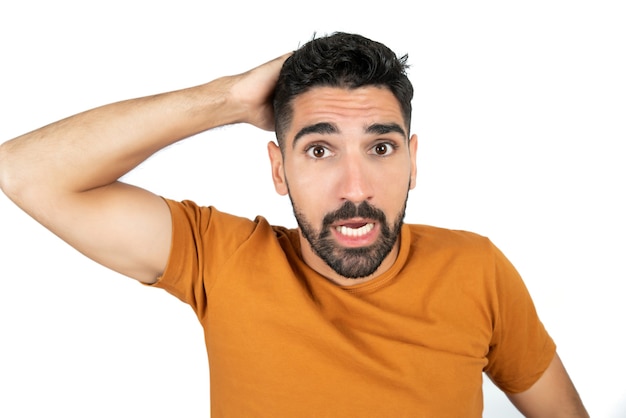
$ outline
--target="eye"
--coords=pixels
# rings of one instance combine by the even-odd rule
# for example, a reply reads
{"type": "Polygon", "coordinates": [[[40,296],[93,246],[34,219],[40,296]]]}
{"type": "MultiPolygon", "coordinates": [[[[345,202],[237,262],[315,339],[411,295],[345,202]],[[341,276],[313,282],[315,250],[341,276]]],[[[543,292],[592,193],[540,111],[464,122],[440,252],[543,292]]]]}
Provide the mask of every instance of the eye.
{"type": "Polygon", "coordinates": [[[393,144],[386,142],[380,142],[382,143],[378,143],[372,148],[372,152],[376,155],[381,156],[386,156],[390,155],[394,152],[397,147],[393,144]]]}
{"type": "Polygon", "coordinates": [[[312,145],[305,150],[306,154],[310,156],[311,158],[316,159],[322,159],[327,157],[330,156],[330,152],[327,147],[326,147],[322,145],[315,144],[317,145],[312,145]]]}

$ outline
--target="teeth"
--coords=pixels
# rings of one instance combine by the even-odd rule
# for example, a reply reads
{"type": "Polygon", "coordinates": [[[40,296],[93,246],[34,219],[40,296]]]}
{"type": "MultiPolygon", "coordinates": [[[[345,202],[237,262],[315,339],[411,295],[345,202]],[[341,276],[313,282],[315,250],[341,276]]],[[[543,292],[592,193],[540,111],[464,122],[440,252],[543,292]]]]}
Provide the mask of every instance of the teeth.
{"type": "Polygon", "coordinates": [[[344,226],[339,226],[335,228],[340,234],[351,237],[359,237],[364,235],[370,232],[374,228],[374,224],[369,223],[361,227],[355,229],[344,226]]]}

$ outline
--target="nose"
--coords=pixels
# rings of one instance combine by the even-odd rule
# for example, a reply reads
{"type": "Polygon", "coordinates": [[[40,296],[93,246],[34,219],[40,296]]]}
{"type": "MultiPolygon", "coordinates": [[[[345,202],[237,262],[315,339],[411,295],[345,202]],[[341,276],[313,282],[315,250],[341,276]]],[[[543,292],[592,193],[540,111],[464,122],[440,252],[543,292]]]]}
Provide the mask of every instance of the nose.
{"type": "Polygon", "coordinates": [[[342,167],[341,175],[339,180],[340,184],[340,196],[342,200],[348,200],[356,204],[373,199],[374,193],[374,173],[372,167],[368,167],[366,157],[357,155],[344,157],[342,167]]]}

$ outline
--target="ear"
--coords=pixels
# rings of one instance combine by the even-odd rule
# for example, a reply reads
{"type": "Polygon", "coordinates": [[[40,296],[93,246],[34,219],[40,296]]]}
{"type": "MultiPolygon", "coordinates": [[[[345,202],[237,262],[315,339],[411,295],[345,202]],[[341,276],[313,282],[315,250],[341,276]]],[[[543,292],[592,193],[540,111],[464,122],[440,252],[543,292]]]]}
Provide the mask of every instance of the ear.
{"type": "Polygon", "coordinates": [[[267,146],[269,156],[271,165],[272,177],[274,183],[275,189],[277,193],[283,196],[288,194],[288,189],[284,171],[283,156],[281,151],[278,145],[274,142],[270,141],[267,146]]]}
{"type": "Polygon", "coordinates": [[[409,146],[411,162],[410,190],[411,189],[415,188],[416,184],[417,167],[416,158],[418,143],[418,139],[416,134],[413,134],[409,139],[409,146]]]}

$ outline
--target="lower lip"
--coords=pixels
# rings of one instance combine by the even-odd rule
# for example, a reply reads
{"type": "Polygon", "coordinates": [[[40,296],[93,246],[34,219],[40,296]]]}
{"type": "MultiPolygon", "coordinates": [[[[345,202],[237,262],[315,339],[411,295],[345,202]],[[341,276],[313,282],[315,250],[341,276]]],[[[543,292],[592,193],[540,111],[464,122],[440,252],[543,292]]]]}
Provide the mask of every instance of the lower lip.
{"type": "Polygon", "coordinates": [[[378,224],[375,224],[373,229],[366,234],[359,236],[350,236],[344,235],[338,232],[335,228],[331,228],[332,233],[336,241],[341,245],[345,247],[353,248],[364,247],[372,245],[375,241],[378,235],[379,228],[378,224]]]}

